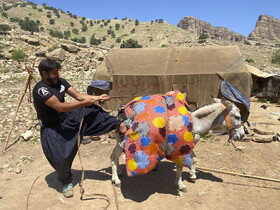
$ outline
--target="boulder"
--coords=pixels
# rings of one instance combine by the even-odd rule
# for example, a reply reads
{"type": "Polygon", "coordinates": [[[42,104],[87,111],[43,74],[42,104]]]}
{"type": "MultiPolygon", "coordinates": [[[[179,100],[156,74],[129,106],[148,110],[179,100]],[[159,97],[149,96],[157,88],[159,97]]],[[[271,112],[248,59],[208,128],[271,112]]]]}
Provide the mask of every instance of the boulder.
{"type": "Polygon", "coordinates": [[[55,51],[49,52],[46,54],[46,57],[54,60],[59,61],[61,62],[65,60],[65,50],[64,50],[60,48],[58,49],[53,50],[55,51]]]}

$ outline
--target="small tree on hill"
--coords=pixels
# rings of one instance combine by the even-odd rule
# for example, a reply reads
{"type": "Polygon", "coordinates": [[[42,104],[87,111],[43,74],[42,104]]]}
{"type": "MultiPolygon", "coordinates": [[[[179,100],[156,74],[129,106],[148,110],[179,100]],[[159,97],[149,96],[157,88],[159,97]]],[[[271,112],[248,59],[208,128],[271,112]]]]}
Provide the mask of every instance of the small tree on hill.
{"type": "Polygon", "coordinates": [[[8,31],[10,31],[12,29],[9,25],[5,24],[0,24],[0,33],[6,35],[8,31]]]}
{"type": "Polygon", "coordinates": [[[122,45],[121,43],[120,48],[142,48],[142,45],[139,44],[137,40],[132,39],[128,39],[128,40],[122,42],[122,45]]]}

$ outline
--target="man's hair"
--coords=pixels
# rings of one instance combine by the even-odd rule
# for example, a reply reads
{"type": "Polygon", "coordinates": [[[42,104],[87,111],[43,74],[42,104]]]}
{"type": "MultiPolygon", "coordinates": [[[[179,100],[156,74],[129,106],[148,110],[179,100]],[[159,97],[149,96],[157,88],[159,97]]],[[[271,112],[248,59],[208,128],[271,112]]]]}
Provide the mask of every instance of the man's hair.
{"type": "Polygon", "coordinates": [[[48,73],[53,70],[56,69],[61,69],[61,64],[54,60],[50,59],[45,59],[41,61],[38,67],[39,69],[40,74],[42,77],[42,73],[44,70],[47,74],[48,73]]]}

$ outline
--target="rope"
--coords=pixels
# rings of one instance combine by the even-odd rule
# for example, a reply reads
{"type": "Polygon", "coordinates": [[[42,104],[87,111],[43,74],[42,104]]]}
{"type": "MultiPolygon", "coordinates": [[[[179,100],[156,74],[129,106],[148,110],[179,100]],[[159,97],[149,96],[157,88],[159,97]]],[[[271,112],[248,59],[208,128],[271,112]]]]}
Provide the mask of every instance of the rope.
{"type": "Polygon", "coordinates": [[[29,204],[29,198],[32,190],[35,183],[38,179],[40,176],[38,176],[33,182],[29,191],[27,198],[26,206],[26,210],[28,210],[29,204]]]}
{"type": "Polygon", "coordinates": [[[249,178],[259,179],[268,181],[279,182],[280,184],[280,180],[278,179],[269,178],[265,177],[257,176],[242,174],[234,172],[227,171],[215,169],[213,169],[205,167],[201,167],[197,166],[196,168],[200,170],[204,170],[209,171],[220,173],[227,174],[231,175],[244,177],[249,178]]]}
{"type": "Polygon", "coordinates": [[[77,144],[78,148],[78,153],[79,159],[81,166],[82,170],[82,174],[80,184],[79,182],[80,191],[81,197],[80,195],[80,200],[85,200],[100,199],[106,200],[108,204],[104,207],[102,207],[106,210],[110,206],[111,202],[109,198],[106,194],[94,193],[90,194],[86,194],[84,188],[83,189],[84,173],[84,169],[81,157],[80,146],[81,138],[80,134],[82,126],[84,119],[85,109],[83,106],[82,111],[82,118],[80,122],[78,134],[78,140],[77,144]],[[83,196],[92,197],[87,199],[83,199],[83,196]],[[93,198],[93,197],[94,196],[98,196],[101,198],[93,198]]]}

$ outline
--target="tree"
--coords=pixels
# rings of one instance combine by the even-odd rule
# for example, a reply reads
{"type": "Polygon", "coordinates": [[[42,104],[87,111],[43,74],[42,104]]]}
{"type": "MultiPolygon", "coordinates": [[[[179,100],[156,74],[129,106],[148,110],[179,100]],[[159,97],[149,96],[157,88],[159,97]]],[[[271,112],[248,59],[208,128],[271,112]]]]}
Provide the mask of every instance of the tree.
{"type": "Polygon", "coordinates": [[[73,29],[72,30],[73,33],[78,35],[79,34],[79,30],[75,28],[73,29]]]}
{"type": "Polygon", "coordinates": [[[120,26],[120,24],[118,23],[115,24],[115,29],[118,30],[119,30],[120,26]]]}
{"type": "Polygon", "coordinates": [[[122,42],[122,45],[121,43],[120,48],[142,48],[142,45],[139,44],[137,40],[132,39],[128,39],[128,40],[122,42]]]}
{"type": "Polygon", "coordinates": [[[51,18],[52,17],[50,13],[48,13],[47,16],[47,18],[51,18]]]}
{"type": "Polygon", "coordinates": [[[70,22],[70,25],[73,27],[74,26],[74,22],[70,22]]]}
{"type": "Polygon", "coordinates": [[[6,12],[2,12],[2,16],[6,18],[8,18],[8,14],[6,12]]]}
{"type": "Polygon", "coordinates": [[[94,33],[91,37],[90,42],[91,45],[97,45],[101,44],[101,39],[97,39],[95,36],[95,35],[94,33]]]}
{"type": "Polygon", "coordinates": [[[130,32],[131,34],[134,33],[135,33],[135,29],[132,29],[130,32]]]}
{"type": "Polygon", "coordinates": [[[12,29],[9,25],[5,24],[0,24],[0,33],[6,35],[8,31],[10,31],[12,29]]]}
{"type": "Polygon", "coordinates": [[[87,27],[84,23],[82,27],[82,32],[86,32],[88,28],[87,27]]]}
{"type": "Polygon", "coordinates": [[[69,31],[64,31],[64,39],[67,39],[67,41],[70,36],[71,32],[69,31]]]}
{"type": "Polygon", "coordinates": [[[21,29],[32,32],[32,33],[35,32],[39,32],[39,28],[35,21],[31,20],[20,20],[19,22],[21,29]]]}
{"type": "Polygon", "coordinates": [[[93,26],[93,22],[94,21],[90,20],[90,26],[93,26]]]}
{"type": "Polygon", "coordinates": [[[280,65],[280,50],[278,50],[275,52],[274,53],[271,59],[271,63],[280,65]]]}
{"type": "Polygon", "coordinates": [[[60,32],[62,31],[54,30],[50,30],[50,35],[57,38],[63,38],[64,37],[64,33],[60,32]]]}
{"type": "Polygon", "coordinates": [[[138,26],[139,24],[139,22],[136,18],[135,22],[135,26],[138,26]]]}
{"type": "Polygon", "coordinates": [[[119,36],[116,40],[117,43],[120,43],[121,42],[121,38],[119,36]]]}
{"type": "Polygon", "coordinates": [[[51,25],[55,24],[55,20],[54,19],[50,19],[49,22],[51,25]]]}
{"type": "Polygon", "coordinates": [[[201,39],[205,39],[209,38],[208,34],[202,33],[199,37],[200,41],[201,39]]]}

